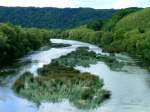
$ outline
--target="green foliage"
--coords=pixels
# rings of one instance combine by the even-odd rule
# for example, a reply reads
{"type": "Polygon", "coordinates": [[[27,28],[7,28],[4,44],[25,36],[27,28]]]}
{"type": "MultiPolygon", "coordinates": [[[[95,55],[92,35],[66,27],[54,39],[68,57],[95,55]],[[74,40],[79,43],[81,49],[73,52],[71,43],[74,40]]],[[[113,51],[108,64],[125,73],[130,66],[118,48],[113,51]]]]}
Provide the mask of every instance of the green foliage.
{"type": "Polygon", "coordinates": [[[51,63],[53,64],[46,65],[42,68],[38,70],[39,72],[39,76],[35,77],[29,72],[24,73],[15,83],[13,87],[17,94],[24,97],[37,103],[41,103],[43,101],[47,101],[56,102],[64,100],[62,99],[67,99],[71,102],[77,107],[86,109],[91,108],[95,108],[101,104],[105,99],[109,98],[110,94],[110,92],[103,89],[102,90],[103,84],[103,80],[99,79],[99,77],[93,75],[88,73],[80,73],[79,71],[72,69],[74,68],[67,67],[60,65],[57,63],[51,63]]]}
{"type": "Polygon", "coordinates": [[[88,28],[92,29],[96,31],[101,30],[101,29],[103,25],[103,21],[99,19],[93,19],[95,20],[91,20],[87,25],[87,29],[88,28]]]}
{"type": "Polygon", "coordinates": [[[137,11],[142,10],[139,8],[129,8],[125,9],[122,9],[115,13],[112,17],[113,18],[111,18],[107,21],[106,22],[103,28],[104,30],[108,31],[112,31],[116,25],[121,19],[130,14],[137,11]]]}
{"type": "Polygon", "coordinates": [[[130,54],[138,57],[144,60],[149,66],[150,62],[150,42],[150,14],[150,8],[147,8],[140,11],[138,11],[134,13],[132,13],[124,17],[116,23],[115,27],[114,28],[113,36],[113,40],[112,42],[105,45],[105,48],[111,52],[120,52],[124,51],[130,53],[130,54]]]}
{"type": "Polygon", "coordinates": [[[99,44],[101,39],[101,37],[103,33],[102,31],[96,31],[89,29],[85,26],[81,26],[79,27],[65,31],[67,32],[67,36],[63,37],[69,39],[78,40],[86,42],[95,43],[99,44]]]}
{"type": "Polygon", "coordinates": [[[127,52],[144,60],[146,60],[146,63],[150,63],[150,20],[150,8],[143,9],[143,10],[135,8],[130,8],[132,9],[124,9],[120,11],[116,14],[106,23],[104,25],[101,31],[95,31],[88,28],[84,26],[79,27],[74,29],[68,30],[67,31],[67,35],[69,39],[73,39],[82,41],[96,44],[101,46],[106,50],[110,52],[127,52]]]}
{"type": "Polygon", "coordinates": [[[92,51],[89,51],[89,49],[85,47],[80,47],[78,48],[77,49],[77,50],[72,52],[65,56],[61,56],[61,57],[57,59],[53,59],[52,62],[53,63],[57,63],[61,65],[68,66],[66,67],[71,67],[80,66],[89,67],[90,64],[95,64],[99,61],[101,61],[107,64],[110,69],[116,71],[120,71],[124,64],[125,63],[122,63],[116,60],[115,57],[111,56],[100,55],[99,53],[99,55],[92,51]]]}
{"type": "Polygon", "coordinates": [[[5,46],[7,42],[7,38],[2,31],[1,33],[0,31],[0,49],[3,49],[5,46]]]}
{"type": "Polygon", "coordinates": [[[113,40],[113,34],[110,32],[104,32],[101,39],[101,44],[104,45],[109,45],[113,40]]]}
{"type": "Polygon", "coordinates": [[[79,66],[89,67],[89,64],[94,64],[98,61],[97,58],[96,52],[95,54],[93,51],[87,51],[89,50],[88,48],[80,47],[78,48],[77,49],[77,50],[72,52],[65,56],[61,56],[60,58],[52,60],[52,62],[57,63],[58,63],[65,66],[74,67],[78,65],[79,66]]]}
{"type": "Polygon", "coordinates": [[[138,28],[138,30],[140,33],[144,33],[146,31],[142,28],[138,28]]]}
{"type": "Polygon", "coordinates": [[[10,24],[1,24],[0,27],[0,60],[1,66],[3,62],[9,61],[17,58],[24,55],[29,52],[29,51],[34,50],[39,48],[45,44],[49,43],[49,39],[55,35],[56,37],[56,33],[54,31],[50,30],[39,29],[33,28],[27,29],[29,28],[23,28],[19,26],[14,26],[10,24]]]}
{"type": "Polygon", "coordinates": [[[131,14],[125,17],[119,21],[116,25],[115,29],[116,31],[121,30],[126,31],[126,32],[131,30],[141,28],[146,31],[148,31],[150,28],[150,20],[149,22],[150,18],[149,14],[150,12],[150,8],[145,8],[147,9],[141,10],[139,11],[131,14]]]}
{"type": "Polygon", "coordinates": [[[103,20],[105,20],[111,17],[117,10],[111,9],[101,9],[83,8],[63,8],[65,9],[59,8],[52,8],[48,7],[44,8],[26,7],[0,7],[0,22],[4,23],[6,22],[10,22],[16,25],[20,25],[24,27],[29,27],[48,28],[66,28],[75,27],[84,24],[88,23],[91,20],[96,18],[100,18],[103,20]]]}

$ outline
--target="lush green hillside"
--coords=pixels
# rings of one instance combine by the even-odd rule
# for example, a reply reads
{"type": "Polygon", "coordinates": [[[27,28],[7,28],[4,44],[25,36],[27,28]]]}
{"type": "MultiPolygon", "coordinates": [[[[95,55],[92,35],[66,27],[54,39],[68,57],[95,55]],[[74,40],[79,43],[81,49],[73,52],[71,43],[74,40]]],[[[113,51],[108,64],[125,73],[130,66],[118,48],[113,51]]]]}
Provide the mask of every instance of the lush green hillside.
{"type": "MultiPolygon", "coordinates": [[[[94,43],[101,46],[106,50],[110,52],[127,52],[134,56],[138,57],[146,62],[148,67],[150,64],[150,19],[150,8],[146,8],[146,9],[139,10],[135,12],[131,13],[128,13],[131,11],[127,9],[123,10],[115,15],[115,17],[119,17],[121,13],[125,14],[125,16],[121,16],[123,17],[117,20],[119,21],[113,21],[111,24],[109,20],[108,23],[106,23],[104,24],[102,29],[98,31],[94,31],[94,29],[89,29],[88,27],[84,26],[73,29],[67,31],[62,35],[64,35],[70,39],[74,39],[88,42],[93,43],[94,43]],[[109,24],[112,28],[114,30],[110,30],[108,27],[104,26],[109,24]],[[126,15],[124,12],[128,12],[127,13],[126,15]]],[[[112,17],[111,22],[114,18],[114,15],[113,18],[112,17]]]]}
{"type": "Polygon", "coordinates": [[[110,48],[117,49],[117,51],[124,50],[122,51],[127,51],[133,54],[135,54],[145,59],[146,59],[150,60],[148,53],[150,53],[149,45],[150,41],[150,22],[150,8],[146,8],[146,9],[130,14],[122,19],[116,24],[115,28],[113,41],[110,47],[110,48]]]}
{"type": "Polygon", "coordinates": [[[80,24],[84,24],[91,20],[91,19],[100,18],[103,20],[105,20],[111,17],[117,10],[111,9],[101,9],[83,8],[67,8],[63,9],[57,8],[41,8],[27,7],[29,8],[21,7],[0,7],[0,22],[10,22],[16,25],[21,25],[27,27],[31,27],[50,28],[67,28],[82,25],[80,24]]]}
{"type": "Polygon", "coordinates": [[[145,60],[146,60],[146,62],[150,63],[150,20],[150,8],[145,8],[147,9],[130,14],[119,21],[116,25],[113,38],[113,42],[108,46],[106,47],[111,51],[124,51],[128,52],[133,55],[135,55],[145,60]]]}
{"type": "Polygon", "coordinates": [[[111,18],[105,22],[104,26],[103,27],[104,30],[109,30],[110,31],[114,30],[114,28],[118,22],[119,21],[126,16],[127,16],[132,13],[136,12],[140,10],[142,10],[142,8],[132,7],[133,8],[122,9],[113,15],[112,18],[111,18]]]}
{"type": "Polygon", "coordinates": [[[150,28],[150,8],[146,8],[146,9],[136,12],[138,13],[133,13],[127,16],[122,19],[117,23],[115,28],[117,31],[120,30],[127,31],[135,29],[140,28],[144,30],[149,30],[150,28]]]}
{"type": "Polygon", "coordinates": [[[124,17],[116,23],[115,27],[114,28],[113,34],[113,38],[111,42],[109,44],[105,44],[104,47],[108,50],[112,52],[127,52],[134,56],[136,56],[145,61],[148,67],[150,64],[150,20],[150,8],[147,8],[140,11],[138,11],[134,13],[132,13],[124,17]]]}

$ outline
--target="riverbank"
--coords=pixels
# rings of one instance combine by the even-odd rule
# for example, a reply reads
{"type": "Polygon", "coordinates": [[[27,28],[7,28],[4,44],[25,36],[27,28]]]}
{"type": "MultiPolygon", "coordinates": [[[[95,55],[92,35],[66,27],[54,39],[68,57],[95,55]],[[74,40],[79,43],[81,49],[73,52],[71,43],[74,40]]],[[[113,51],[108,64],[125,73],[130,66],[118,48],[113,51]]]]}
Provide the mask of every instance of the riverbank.
{"type": "Polygon", "coordinates": [[[118,53],[128,53],[131,57],[136,58],[137,58],[142,61],[141,62],[137,64],[149,70],[149,49],[147,41],[149,41],[148,36],[147,37],[148,32],[145,32],[145,34],[141,33],[137,30],[136,30],[132,32],[115,32],[102,30],[100,31],[95,31],[91,29],[87,28],[87,26],[85,25],[73,29],[69,29],[65,31],[61,34],[64,39],[67,39],[79,41],[90,43],[98,46],[102,48],[104,52],[108,52],[113,54],[118,53]],[[134,34],[137,33],[136,37],[134,34]],[[133,37],[132,35],[133,34],[133,37]]]}

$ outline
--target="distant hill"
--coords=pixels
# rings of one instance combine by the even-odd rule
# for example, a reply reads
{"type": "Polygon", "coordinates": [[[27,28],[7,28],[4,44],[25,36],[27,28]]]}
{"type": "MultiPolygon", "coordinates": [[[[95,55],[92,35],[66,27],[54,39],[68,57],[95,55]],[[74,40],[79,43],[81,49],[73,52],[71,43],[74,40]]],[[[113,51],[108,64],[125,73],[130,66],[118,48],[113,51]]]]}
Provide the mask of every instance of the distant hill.
{"type": "Polygon", "coordinates": [[[0,10],[0,22],[8,22],[12,23],[16,25],[21,25],[25,27],[30,27],[49,28],[69,28],[78,26],[84,24],[88,22],[92,19],[99,18],[103,20],[105,20],[111,17],[117,10],[111,9],[101,9],[83,8],[63,8],[65,9],[59,8],[53,8],[49,7],[45,8],[25,7],[2,7],[1,5],[0,10]]]}

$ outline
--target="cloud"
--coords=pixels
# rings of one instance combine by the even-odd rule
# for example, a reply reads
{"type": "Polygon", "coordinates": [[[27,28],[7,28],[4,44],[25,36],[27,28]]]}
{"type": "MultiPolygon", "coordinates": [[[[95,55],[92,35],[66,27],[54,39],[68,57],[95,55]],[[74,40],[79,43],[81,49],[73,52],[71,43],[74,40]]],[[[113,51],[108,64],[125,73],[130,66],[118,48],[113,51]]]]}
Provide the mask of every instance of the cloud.
{"type": "Polygon", "coordinates": [[[29,6],[46,7],[62,7],[60,8],[69,7],[90,7],[99,9],[110,8],[118,8],[135,7],[146,7],[150,6],[150,0],[0,0],[0,5],[3,6],[29,6]]]}
{"type": "Polygon", "coordinates": [[[60,8],[67,7],[76,7],[76,5],[74,1],[72,0],[0,0],[0,5],[5,6],[29,6],[44,7],[62,7],[60,8]]]}
{"type": "Polygon", "coordinates": [[[120,8],[133,7],[146,7],[150,6],[150,1],[148,0],[120,0],[116,1],[116,3],[112,6],[115,8],[120,8]]]}
{"type": "Polygon", "coordinates": [[[100,9],[111,8],[117,8],[115,9],[120,8],[135,7],[149,7],[150,5],[150,0],[73,0],[77,2],[78,6],[91,7],[100,9]]]}

